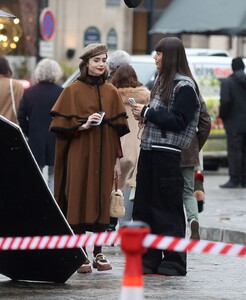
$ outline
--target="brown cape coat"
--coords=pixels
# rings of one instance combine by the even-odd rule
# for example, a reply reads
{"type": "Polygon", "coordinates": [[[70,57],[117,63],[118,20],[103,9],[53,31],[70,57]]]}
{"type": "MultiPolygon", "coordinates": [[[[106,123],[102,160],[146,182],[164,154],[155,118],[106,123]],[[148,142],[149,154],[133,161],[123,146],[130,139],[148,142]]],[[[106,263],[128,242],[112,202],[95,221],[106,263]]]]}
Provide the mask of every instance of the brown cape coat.
{"type": "Polygon", "coordinates": [[[55,197],[62,210],[66,215],[68,222],[73,225],[78,224],[109,224],[109,218],[110,195],[112,190],[113,180],[113,173],[120,137],[129,132],[125,108],[117,89],[111,84],[100,79],[98,83],[76,81],[64,89],[51,111],[53,118],[50,129],[57,133],[55,164],[55,197]],[[78,131],[79,126],[86,123],[88,116],[98,111],[104,111],[105,115],[103,121],[100,126],[92,127],[87,130],[78,131]]]}

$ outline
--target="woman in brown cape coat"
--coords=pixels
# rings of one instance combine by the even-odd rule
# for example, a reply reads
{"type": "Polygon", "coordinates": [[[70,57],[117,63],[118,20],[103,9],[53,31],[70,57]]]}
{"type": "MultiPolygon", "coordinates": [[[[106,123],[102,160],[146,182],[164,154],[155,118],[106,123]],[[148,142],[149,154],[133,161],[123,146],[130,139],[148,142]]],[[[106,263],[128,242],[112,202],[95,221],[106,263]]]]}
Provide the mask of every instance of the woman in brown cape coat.
{"type": "MultiPolygon", "coordinates": [[[[68,222],[77,234],[87,231],[98,232],[105,231],[109,223],[109,216],[110,196],[112,189],[114,176],[120,176],[120,164],[119,160],[122,156],[120,137],[129,132],[125,108],[122,100],[116,88],[111,84],[106,82],[107,74],[106,68],[107,48],[104,44],[90,44],[85,48],[81,57],[80,69],[81,73],[77,80],[64,89],[51,111],[53,118],[50,129],[57,133],[55,165],[55,188],[54,195],[61,209],[67,217],[68,222]],[[106,112],[100,125],[93,127],[93,122],[99,121],[101,117],[99,111],[106,112]]],[[[93,267],[99,270],[108,270],[112,268],[109,262],[103,254],[101,247],[94,247],[93,256],[93,267]]],[[[77,271],[83,273],[93,271],[88,259],[77,271]]]]}

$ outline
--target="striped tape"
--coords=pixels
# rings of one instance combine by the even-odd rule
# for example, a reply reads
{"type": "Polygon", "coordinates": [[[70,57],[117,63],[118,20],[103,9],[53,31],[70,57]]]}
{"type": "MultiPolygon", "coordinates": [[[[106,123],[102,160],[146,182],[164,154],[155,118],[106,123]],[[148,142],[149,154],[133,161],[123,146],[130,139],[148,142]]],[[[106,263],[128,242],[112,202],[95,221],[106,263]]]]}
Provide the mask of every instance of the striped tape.
{"type": "MultiPolygon", "coordinates": [[[[37,236],[29,237],[0,237],[0,251],[13,250],[39,250],[56,249],[77,248],[87,246],[116,245],[120,245],[120,235],[116,232],[105,232],[101,233],[74,235],[37,236]]],[[[237,256],[242,257],[246,256],[246,245],[236,244],[231,244],[202,240],[195,240],[150,234],[148,234],[143,241],[143,246],[146,248],[151,248],[184,252],[189,252],[203,254],[209,254],[233,256],[237,256]]]]}

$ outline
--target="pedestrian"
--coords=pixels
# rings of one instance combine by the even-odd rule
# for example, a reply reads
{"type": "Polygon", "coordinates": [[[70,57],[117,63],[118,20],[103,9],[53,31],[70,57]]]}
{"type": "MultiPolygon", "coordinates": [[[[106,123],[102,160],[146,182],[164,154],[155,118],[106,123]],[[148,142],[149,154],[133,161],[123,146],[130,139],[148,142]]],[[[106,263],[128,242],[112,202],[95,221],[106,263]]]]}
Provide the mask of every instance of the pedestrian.
{"type": "Polygon", "coordinates": [[[224,184],[220,185],[221,188],[239,188],[241,187],[246,188],[246,125],[245,121],[246,113],[246,74],[244,73],[245,65],[241,57],[237,57],[233,59],[231,64],[233,73],[227,78],[222,81],[220,95],[220,111],[219,115],[223,122],[226,133],[228,158],[229,174],[229,180],[224,184]]]}
{"type": "MultiPolygon", "coordinates": [[[[110,54],[110,55],[107,61],[107,62],[109,73],[107,80],[110,82],[115,73],[119,67],[125,65],[129,65],[131,60],[129,53],[123,50],[117,50],[110,54]]],[[[107,229],[107,231],[115,231],[118,223],[118,218],[112,217],[110,217],[110,223],[107,229]]]]}
{"type": "Polygon", "coordinates": [[[48,185],[52,193],[54,192],[54,167],[55,145],[55,139],[56,137],[54,133],[49,131],[49,127],[51,122],[51,118],[50,111],[63,89],[58,83],[63,74],[61,67],[55,60],[45,58],[38,63],[34,71],[34,76],[35,84],[29,88],[25,90],[18,112],[18,120],[21,128],[28,140],[28,143],[40,169],[43,171],[44,166],[48,166],[48,185]]]}
{"type": "Polygon", "coordinates": [[[0,98],[0,114],[9,120],[15,123],[17,123],[17,113],[19,106],[21,100],[24,92],[24,89],[21,83],[16,80],[12,78],[13,74],[12,70],[8,61],[4,56],[0,56],[0,91],[1,89],[0,98]]]}
{"type": "MultiPolygon", "coordinates": [[[[108,48],[103,44],[94,43],[85,47],[80,57],[82,61],[79,66],[80,74],[77,80],[65,88],[51,111],[53,118],[50,129],[57,134],[55,166],[55,197],[61,209],[64,213],[75,234],[82,234],[87,231],[96,232],[104,232],[109,224],[109,217],[110,197],[113,186],[113,180],[120,175],[120,159],[123,155],[121,149],[120,138],[129,132],[125,107],[117,89],[111,83],[107,82],[108,73],[106,67],[107,54],[108,48]],[[105,113],[102,118],[101,112],[105,113]]],[[[100,271],[113,269],[110,262],[102,253],[102,246],[95,246],[93,250],[93,267],[100,271]]],[[[92,272],[91,262],[88,258],[85,263],[78,269],[79,273],[92,272]]]]}
{"type": "Polygon", "coordinates": [[[129,65],[131,60],[130,54],[123,50],[116,50],[109,56],[108,60],[107,64],[108,63],[109,74],[108,78],[109,82],[112,78],[116,70],[121,66],[126,64],[129,65]]]}
{"type": "Polygon", "coordinates": [[[182,150],[181,155],[181,169],[184,181],[183,200],[185,208],[187,220],[190,226],[191,235],[190,238],[193,239],[200,239],[199,226],[198,203],[195,197],[194,192],[194,186],[195,170],[203,170],[202,163],[200,158],[202,154],[202,149],[207,139],[210,132],[211,126],[211,119],[207,109],[206,104],[202,97],[200,95],[200,111],[199,120],[197,128],[190,145],[187,149],[182,150]]]}
{"type": "Polygon", "coordinates": [[[121,96],[125,106],[128,117],[128,122],[130,130],[130,133],[122,137],[121,140],[122,149],[124,154],[123,158],[120,160],[121,166],[121,174],[118,185],[123,192],[126,211],[124,216],[118,220],[121,227],[125,222],[132,220],[133,200],[135,195],[136,181],[137,162],[139,154],[140,146],[140,141],[138,137],[138,133],[140,128],[142,124],[138,124],[135,120],[131,112],[130,105],[128,101],[129,98],[134,98],[136,102],[145,105],[149,105],[150,96],[150,92],[148,88],[144,86],[139,86],[139,82],[135,71],[131,65],[126,64],[119,67],[111,80],[111,83],[118,88],[119,93],[121,96]]]}
{"type": "MultiPolygon", "coordinates": [[[[139,220],[148,223],[152,233],[168,236],[185,237],[186,230],[183,203],[183,179],[180,166],[181,160],[181,150],[188,148],[190,144],[198,124],[200,109],[199,90],[190,70],[182,41],[175,37],[168,37],[160,40],[155,47],[154,59],[159,73],[151,92],[151,98],[149,106],[141,104],[134,104],[132,110],[136,120],[144,119],[144,129],[141,137],[140,152],[138,163],[136,191],[133,210],[133,220],[139,220]]],[[[186,276],[186,253],[176,252],[165,250],[148,249],[143,258],[143,274],[160,274],[170,276],[186,276]]]]}

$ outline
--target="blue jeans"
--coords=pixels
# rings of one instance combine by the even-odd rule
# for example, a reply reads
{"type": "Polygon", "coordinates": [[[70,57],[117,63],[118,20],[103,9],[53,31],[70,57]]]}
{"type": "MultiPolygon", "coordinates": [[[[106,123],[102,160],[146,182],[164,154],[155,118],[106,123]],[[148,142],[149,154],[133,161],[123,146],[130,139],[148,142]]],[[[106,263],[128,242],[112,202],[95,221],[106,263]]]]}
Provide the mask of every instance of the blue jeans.
{"type": "Polygon", "coordinates": [[[123,224],[132,220],[133,202],[134,201],[129,200],[130,195],[131,191],[131,189],[133,188],[129,187],[124,190],[123,191],[124,195],[125,209],[126,209],[125,214],[122,218],[119,219],[119,226],[121,227],[123,224]]]}
{"type": "Polygon", "coordinates": [[[182,167],[181,170],[183,177],[184,181],[183,198],[183,202],[185,207],[187,219],[189,223],[192,219],[196,219],[198,222],[198,208],[197,201],[194,195],[194,167],[182,167]]]}

